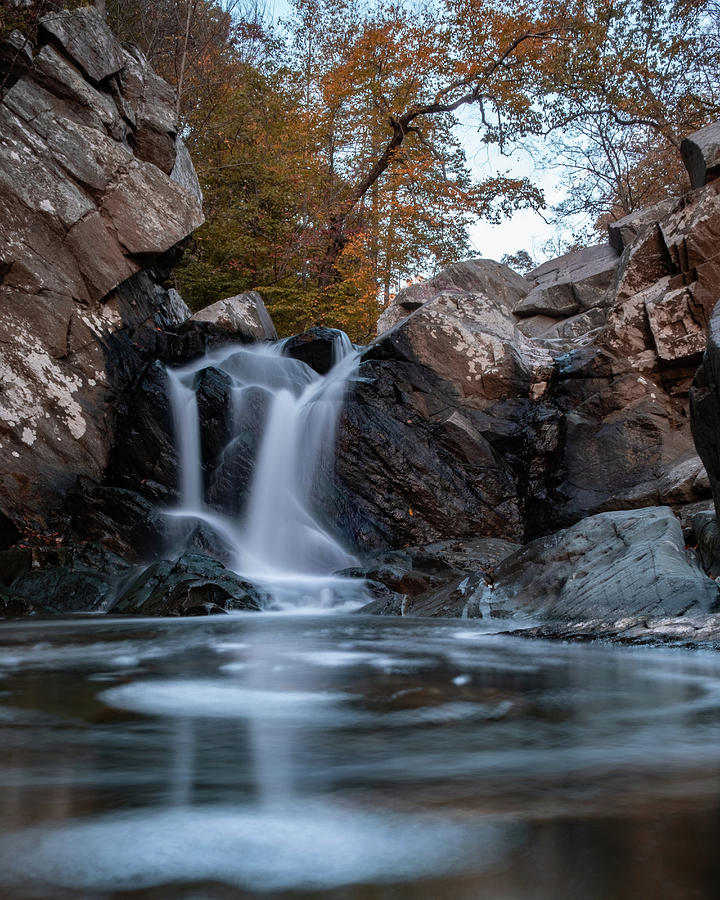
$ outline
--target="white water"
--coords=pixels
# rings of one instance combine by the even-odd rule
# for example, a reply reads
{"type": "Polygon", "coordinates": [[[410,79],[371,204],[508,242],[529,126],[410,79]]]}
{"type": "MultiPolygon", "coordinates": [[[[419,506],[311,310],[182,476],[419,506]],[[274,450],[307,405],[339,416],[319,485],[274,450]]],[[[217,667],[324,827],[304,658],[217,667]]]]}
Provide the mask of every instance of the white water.
{"type": "MultiPolygon", "coordinates": [[[[337,423],[348,382],[357,367],[358,356],[346,335],[338,331],[334,349],[334,365],[324,377],[302,362],[282,355],[283,343],[228,347],[209,353],[184,367],[167,369],[179,464],[178,481],[179,505],[168,513],[191,525],[201,523],[224,553],[227,566],[267,591],[273,597],[273,608],[335,606],[340,583],[345,597],[352,595],[352,585],[332,574],[357,563],[354,557],[317,513],[316,496],[332,467],[337,423]],[[234,516],[208,502],[205,494],[200,423],[196,390],[197,374],[209,367],[219,370],[231,379],[232,431],[223,453],[223,465],[232,472],[232,455],[248,452],[239,436],[256,426],[258,396],[265,396],[264,420],[245,505],[234,516]]],[[[241,494],[244,485],[238,483],[234,490],[241,494]]]]}

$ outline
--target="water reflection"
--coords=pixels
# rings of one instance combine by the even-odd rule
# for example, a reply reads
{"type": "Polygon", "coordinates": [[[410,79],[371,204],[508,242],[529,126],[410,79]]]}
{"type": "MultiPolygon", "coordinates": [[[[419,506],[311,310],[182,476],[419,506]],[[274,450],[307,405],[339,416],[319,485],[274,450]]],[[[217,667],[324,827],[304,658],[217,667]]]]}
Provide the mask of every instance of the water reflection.
{"type": "Polygon", "coordinates": [[[551,645],[492,636],[456,623],[255,614],[211,621],[84,621],[3,625],[0,638],[0,895],[7,898],[54,897],[220,898],[264,895],[360,898],[714,897],[719,873],[715,850],[720,822],[720,658],[710,653],[551,645]]]}

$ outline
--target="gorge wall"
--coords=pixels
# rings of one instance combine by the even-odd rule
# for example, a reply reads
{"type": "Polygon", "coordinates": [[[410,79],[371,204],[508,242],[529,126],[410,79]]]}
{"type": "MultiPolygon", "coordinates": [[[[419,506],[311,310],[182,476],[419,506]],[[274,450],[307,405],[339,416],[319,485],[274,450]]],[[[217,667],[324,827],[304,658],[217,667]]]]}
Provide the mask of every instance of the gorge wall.
{"type": "Polygon", "coordinates": [[[169,270],[175,248],[203,222],[202,196],[190,158],[177,132],[174,91],[154,74],[138,50],[120,45],[93,7],[49,14],[40,21],[38,46],[29,45],[17,31],[11,35],[0,53],[6,78],[0,105],[0,450],[0,507],[5,520],[41,529],[80,476],[100,480],[109,459],[119,398],[148,356],[155,353],[155,330],[178,325],[190,315],[177,292],[162,290],[156,282],[169,270]]]}

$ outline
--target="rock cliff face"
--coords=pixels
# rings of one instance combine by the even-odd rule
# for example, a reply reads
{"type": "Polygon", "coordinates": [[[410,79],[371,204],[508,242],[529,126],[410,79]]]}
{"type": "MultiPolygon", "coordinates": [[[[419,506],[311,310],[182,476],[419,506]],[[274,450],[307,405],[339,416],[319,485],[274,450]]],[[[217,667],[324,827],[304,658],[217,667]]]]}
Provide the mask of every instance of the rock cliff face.
{"type": "Polygon", "coordinates": [[[0,101],[0,422],[0,508],[7,519],[42,527],[51,511],[80,476],[101,477],[111,450],[117,397],[147,357],[135,343],[152,353],[155,330],[176,326],[190,315],[177,293],[163,291],[155,282],[175,249],[203,220],[200,189],[189,156],[176,131],[173,90],[153,73],[139,51],[121,47],[93,8],[49,14],[40,21],[38,46],[27,52],[0,101]]]}
{"type": "Polygon", "coordinates": [[[668,504],[676,508],[709,496],[708,478],[694,447],[688,417],[688,390],[705,345],[707,325],[720,288],[720,182],[716,181],[681,198],[629,216],[611,227],[609,244],[572,253],[543,265],[524,278],[495,262],[476,260],[454,266],[430,281],[403,290],[381,318],[381,326],[390,326],[366,352],[341,433],[337,477],[346,506],[341,510],[347,530],[366,547],[413,545],[469,533],[525,541],[600,512],[668,504]]]}
{"type": "MultiPolygon", "coordinates": [[[[566,623],[557,634],[584,638],[593,634],[635,640],[643,620],[663,621],[666,634],[720,634],[720,589],[702,571],[720,572],[720,530],[706,500],[712,495],[720,513],[720,199],[717,128],[692,135],[683,147],[696,190],[612,224],[608,243],[550,261],[524,277],[491,260],[470,260],[400,293],[381,318],[381,334],[365,352],[340,422],[336,470],[324,473],[326,513],[366,555],[363,565],[347,574],[366,576],[373,599],[367,612],[436,616],[457,615],[566,623]],[[695,528],[703,567],[684,540],[695,528]]],[[[0,71],[12,59],[0,112],[0,615],[107,609],[126,614],[193,615],[262,606],[259,590],[224,568],[216,536],[202,525],[172,550],[169,520],[161,511],[177,493],[177,458],[164,364],[183,362],[220,343],[275,339],[276,333],[258,295],[249,293],[219,301],[192,316],[177,292],[160,287],[187,236],[202,222],[201,196],[192,163],[176,131],[172,93],[135,50],[120,46],[93,9],[46,15],[31,53],[16,34],[0,52],[0,71]],[[12,546],[22,530],[50,526],[61,529],[58,546],[12,546]]],[[[266,409],[263,394],[250,398],[251,415],[232,455],[225,456],[232,407],[227,376],[210,365],[196,376],[206,496],[227,514],[238,514],[266,409]]],[[[335,334],[317,327],[286,342],[285,352],[323,373],[332,365],[335,334]]]]}

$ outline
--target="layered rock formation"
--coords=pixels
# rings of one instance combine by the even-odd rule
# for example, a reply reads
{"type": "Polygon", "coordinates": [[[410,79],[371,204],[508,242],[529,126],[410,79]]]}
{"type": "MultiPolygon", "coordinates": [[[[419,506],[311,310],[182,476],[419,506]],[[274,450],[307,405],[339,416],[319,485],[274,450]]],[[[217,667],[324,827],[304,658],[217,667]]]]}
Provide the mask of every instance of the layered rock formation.
{"type": "Polygon", "coordinates": [[[172,328],[190,315],[178,294],[158,288],[156,273],[161,275],[175,248],[203,221],[200,190],[189,156],[177,133],[172,89],[152,72],[139,51],[121,46],[93,8],[47,14],[40,22],[38,46],[23,51],[22,64],[8,81],[0,105],[0,367],[3,388],[0,394],[0,507],[6,519],[43,528],[51,512],[81,476],[101,478],[112,446],[117,398],[155,347],[154,329],[172,328]]]}
{"type": "Polygon", "coordinates": [[[705,346],[705,333],[720,284],[720,182],[714,182],[680,199],[631,216],[611,227],[611,244],[572,253],[541,266],[524,279],[494,261],[478,260],[459,264],[435,278],[402,291],[380,321],[390,326],[366,352],[353,399],[348,407],[340,440],[337,480],[350,499],[344,512],[345,527],[366,547],[413,544],[474,533],[524,541],[600,512],[665,504],[677,507],[708,497],[709,483],[689,430],[688,389],[705,346]]]}

